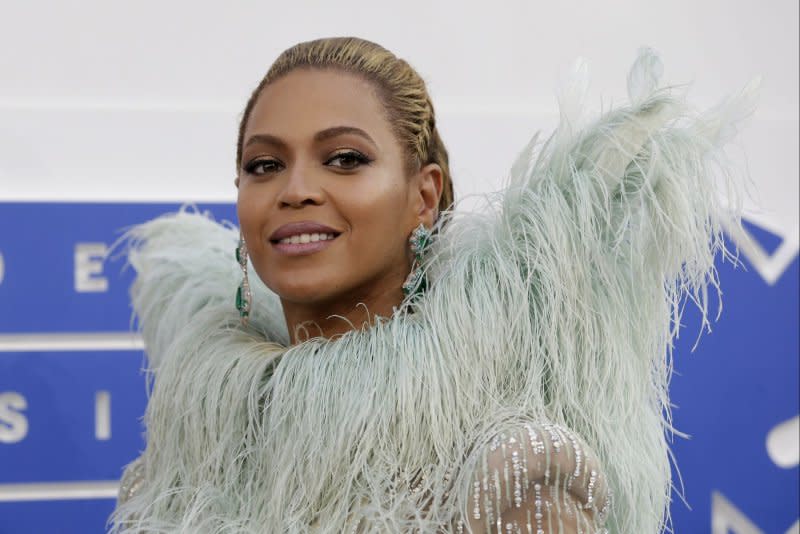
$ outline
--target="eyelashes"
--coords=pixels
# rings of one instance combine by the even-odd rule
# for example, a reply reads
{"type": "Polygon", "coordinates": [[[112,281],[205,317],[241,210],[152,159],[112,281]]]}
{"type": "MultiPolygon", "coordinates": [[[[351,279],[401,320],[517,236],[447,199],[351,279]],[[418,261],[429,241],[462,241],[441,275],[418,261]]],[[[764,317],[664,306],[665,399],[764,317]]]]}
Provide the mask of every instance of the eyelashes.
{"type": "MultiPolygon", "coordinates": [[[[324,165],[347,171],[356,169],[364,165],[369,165],[373,160],[358,151],[352,150],[349,150],[337,153],[323,163],[324,165]]],[[[243,168],[247,173],[257,175],[263,175],[278,172],[286,167],[279,160],[271,158],[253,160],[243,168]],[[255,172],[260,169],[260,172],[255,172]]]]}
{"type": "Polygon", "coordinates": [[[348,170],[354,169],[362,165],[367,165],[373,161],[358,151],[351,150],[344,152],[338,153],[328,160],[325,164],[328,165],[337,160],[350,162],[346,164],[335,165],[333,166],[348,170]]]}
{"type": "Polygon", "coordinates": [[[269,159],[262,159],[258,160],[255,160],[247,164],[244,169],[248,174],[252,174],[259,175],[266,174],[277,171],[280,164],[277,160],[269,159]],[[260,167],[262,167],[265,169],[269,169],[262,172],[256,172],[254,171],[260,167]]]}

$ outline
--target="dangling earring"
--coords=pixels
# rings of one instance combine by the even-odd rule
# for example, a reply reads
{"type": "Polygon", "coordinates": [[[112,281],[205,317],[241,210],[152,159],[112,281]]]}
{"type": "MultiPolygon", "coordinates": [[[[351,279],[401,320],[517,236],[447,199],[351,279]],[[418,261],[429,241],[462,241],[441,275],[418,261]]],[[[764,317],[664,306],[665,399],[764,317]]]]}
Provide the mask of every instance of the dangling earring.
{"type": "Polygon", "coordinates": [[[242,270],[243,276],[242,281],[238,287],[236,293],[235,303],[236,307],[239,312],[242,324],[246,327],[251,307],[251,293],[248,278],[247,261],[247,249],[246,244],[240,233],[240,238],[235,254],[236,260],[242,270]]]}
{"type": "Polygon", "coordinates": [[[406,297],[411,295],[423,293],[427,288],[427,280],[421,267],[421,263],[425,250],[430,243],[432,234],[421,222],[412,233],[409,239],[411,250],[414,255],[414,260],[412,265],[412,269],[402,287],[403,292],[406,297]]]}

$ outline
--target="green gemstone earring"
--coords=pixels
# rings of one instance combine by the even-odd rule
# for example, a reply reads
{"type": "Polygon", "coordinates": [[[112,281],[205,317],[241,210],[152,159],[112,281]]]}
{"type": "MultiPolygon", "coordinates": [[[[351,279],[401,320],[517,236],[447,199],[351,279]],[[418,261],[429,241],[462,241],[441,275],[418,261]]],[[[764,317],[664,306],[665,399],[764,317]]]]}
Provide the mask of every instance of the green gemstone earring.
{"type": "Polygon", "coordinates": [[[244,326],[247,326],[251,305],[251,301],[252,297],[248,279],[247,264],[248,264],[246,243],[241,235],[235,253],[236,260],[242,270],[243,278],[236,291],[235,304],[236,308],[239,312],[241,321],[244,326]]]}
{"type": "Polygon", "coordinates": [[[432,233],[422,223],[411,233],[409,240],[411,250],[414,255],[414,259],[411,271],[402,287],[403,292],[406,297],[417,294],[423,293],[427,288],[427,281],[421,266],[424,253],[431,241],[432,233]]]}

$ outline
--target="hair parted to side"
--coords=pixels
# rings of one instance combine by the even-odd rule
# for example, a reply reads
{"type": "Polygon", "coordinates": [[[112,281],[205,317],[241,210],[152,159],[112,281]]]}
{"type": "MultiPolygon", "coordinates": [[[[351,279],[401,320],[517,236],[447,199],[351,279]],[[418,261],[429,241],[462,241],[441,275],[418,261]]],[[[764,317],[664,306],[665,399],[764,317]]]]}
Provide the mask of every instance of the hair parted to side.
{"type": "Polygon", "coordinates": [[[297,68],[336,69],[361,76],[374,85],[386,111],[389,122],[406,153],[409,173],[416,171],[422,166],[431,163],[437,163],[442,169],[443,189],[439,204],[439,213],[452,206],[454,198],[447,151],[437,130],[434,108],[424,81],[408,63],[376,43],[356,37],[334,37],[314,40],[300,43],[286,50],[277,58],[250,97],[244,110],[239,129],[237,147],[237,173],[242,164],[243,136],[249,117],[262,90],[268,85],[297,68]]]}

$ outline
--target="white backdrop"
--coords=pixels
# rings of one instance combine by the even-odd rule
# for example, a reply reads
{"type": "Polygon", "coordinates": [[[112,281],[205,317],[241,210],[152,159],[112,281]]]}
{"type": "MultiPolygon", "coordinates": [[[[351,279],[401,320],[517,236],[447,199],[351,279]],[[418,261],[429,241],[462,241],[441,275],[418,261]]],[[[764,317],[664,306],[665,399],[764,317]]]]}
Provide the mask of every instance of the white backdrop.
{"type": "Polygon", "coordinates": [[[413,0],[400,3],[340,1],[334,3],[245,1],[221,3],[191,1],[122,3],[91,0],[81,2],[3,1],[0,9],[0,200],[233,200],[235,126],[248,96],[278,52],[299,41],[330,35],[357,35],[379,42],[413,64],[429,83],[460,193],[497,189],[513,156],[536,129],[549,130],[554,124],[556,78],[580,55],[588,59],[592,75],[591,95],[597,104],[624,99],[626,72],[641,44],[661,51],[667,82],[693,83],[690,96],[698,106],[708,106],[757,75],[763,75],[762,102],[749,129],[740,136],[762,199],[750,216],[767,228],[796,242],[798,223],[798,0],[677,0],[654,2],[635,0],[576,1],[436,2],[413,0]]]}

